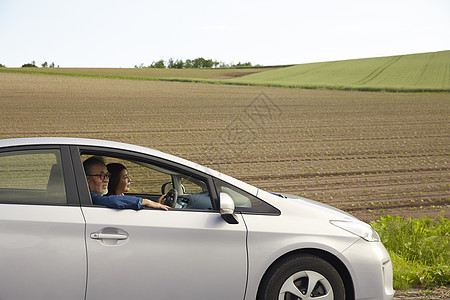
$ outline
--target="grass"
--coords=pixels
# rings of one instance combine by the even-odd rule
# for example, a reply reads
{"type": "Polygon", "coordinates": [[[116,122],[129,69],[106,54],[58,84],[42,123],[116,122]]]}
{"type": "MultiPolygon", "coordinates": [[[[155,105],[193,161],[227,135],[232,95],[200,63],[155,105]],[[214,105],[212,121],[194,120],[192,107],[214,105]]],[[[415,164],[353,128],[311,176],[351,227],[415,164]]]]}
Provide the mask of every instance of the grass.
{"type": "Polygon", "coordinates": [[[339,61],[259,68],[219,69],[182,69],[116,68],[0,68],[0,72],[8,72],[38,74],[52,74],[81,77],[104,78],[135,80],[170,81],[200,83],[274,87],[285,87],[311,89],[326,89],[399,92],[450,92],[450,51],[428,53],[339,61]]]}
{"type": "Polygon", "coordinates": [[[229,82],[253,85],[264,85],[294,87],[378,91],[397,91],[412,92],[433,91],[446,92],[450,91],[450,51],[437,52],[396,56],[360,59],[340,61],[305,64],[253,74],[238,78],[230,79],[229,82]]]}
{"type": "Polygon", "coordinates": [[[383,243],[387,249],[391,257],[394,271],[394,288],[404,290],[411,287],[432,288],[438,286],[444,286],[450,284],[450,245],[449,241],[450,233],[450,220],[445,218],[442,213],[441,217],[434,220],[426,216],[418,219],[408,218],[406,220],[398,216],[394,217],[389,216],[381,217],[375,222],[370,223],[379,234],[383,243]]]}
{"type": "Polygon", "coordinates": [[[102,78],[124,79],[135,80],[152,80],[175,81],[191,81],[193,82],[220,79],[245,75],[251,73],[264,71],[264,68],[250,68],[228,69],[168,69],[146,68],[36,68],[30,67],[28,68],[0,68],[0,71],[7,72],[34,74],[43,74],[60,75],[81,77],[102,78]]]}

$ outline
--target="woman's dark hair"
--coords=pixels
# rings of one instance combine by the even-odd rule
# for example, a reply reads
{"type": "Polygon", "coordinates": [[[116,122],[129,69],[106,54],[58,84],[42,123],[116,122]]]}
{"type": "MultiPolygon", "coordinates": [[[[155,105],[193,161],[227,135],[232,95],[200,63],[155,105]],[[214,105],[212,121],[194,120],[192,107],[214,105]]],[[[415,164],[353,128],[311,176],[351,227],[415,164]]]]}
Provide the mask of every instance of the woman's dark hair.
{"type": "Polygon", "coordinates": [[[107,165],[108,172],[110,172],[111,176],[108,185],[108,191],[107,195],[117,195],[117,187],[119,183],[120,179],[120,174],[122,170],[127,169],[125,166],[119,163],[111,163],[107,165]]]}

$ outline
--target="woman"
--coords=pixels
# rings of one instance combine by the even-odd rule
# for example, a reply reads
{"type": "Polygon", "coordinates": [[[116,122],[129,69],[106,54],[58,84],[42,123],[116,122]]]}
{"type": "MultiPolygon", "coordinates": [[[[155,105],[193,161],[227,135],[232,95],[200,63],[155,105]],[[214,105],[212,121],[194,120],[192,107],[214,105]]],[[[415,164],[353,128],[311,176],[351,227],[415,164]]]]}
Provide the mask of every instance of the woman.
{"type": "Polygon", "coordinates": [[[119,163],[111,163],[107,165],[108,171],[111,175],[108,185],[108,191],[107,195],[122,195],[130,190],[131,179],[129,178],[127,168],[123,165],[119,163]]]}

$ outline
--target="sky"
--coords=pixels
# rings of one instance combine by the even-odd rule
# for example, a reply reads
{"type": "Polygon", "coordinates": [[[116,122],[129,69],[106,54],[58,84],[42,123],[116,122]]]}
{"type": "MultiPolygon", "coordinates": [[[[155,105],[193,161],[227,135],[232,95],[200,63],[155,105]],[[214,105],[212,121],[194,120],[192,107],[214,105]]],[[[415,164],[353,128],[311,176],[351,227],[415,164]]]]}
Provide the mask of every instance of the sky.
{"type": "Polygon", "coordinates": [[[118,67],[127,68],[142,64],[146,66],[157,60],[206,58],[229,64],[244,62],[269,66],[397,55],[450,50],[450,0],[334,0],[229,0],[225,1],[207,0],[172,1],[130,0],[0,0],[0,63],[9,67],[19,67],[34,60],[39,67],[45,61],[61,67],[118,67]]]}

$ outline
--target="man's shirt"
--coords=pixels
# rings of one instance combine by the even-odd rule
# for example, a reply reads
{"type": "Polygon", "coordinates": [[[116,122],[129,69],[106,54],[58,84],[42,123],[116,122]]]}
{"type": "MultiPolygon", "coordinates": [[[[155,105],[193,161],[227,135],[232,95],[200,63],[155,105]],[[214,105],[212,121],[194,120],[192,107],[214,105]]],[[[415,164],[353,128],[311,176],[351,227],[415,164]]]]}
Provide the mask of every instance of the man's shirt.
{"type": "Polygon", "coordinates": [[[138,210],[142,208],[142,203],[143,199],[138,197],[122,195],[117,195],[101,196],[97,194],[90,192],[93,204],[99,205],[103,205],[111,208],[128,209],[134,209],[138,210]]]}

